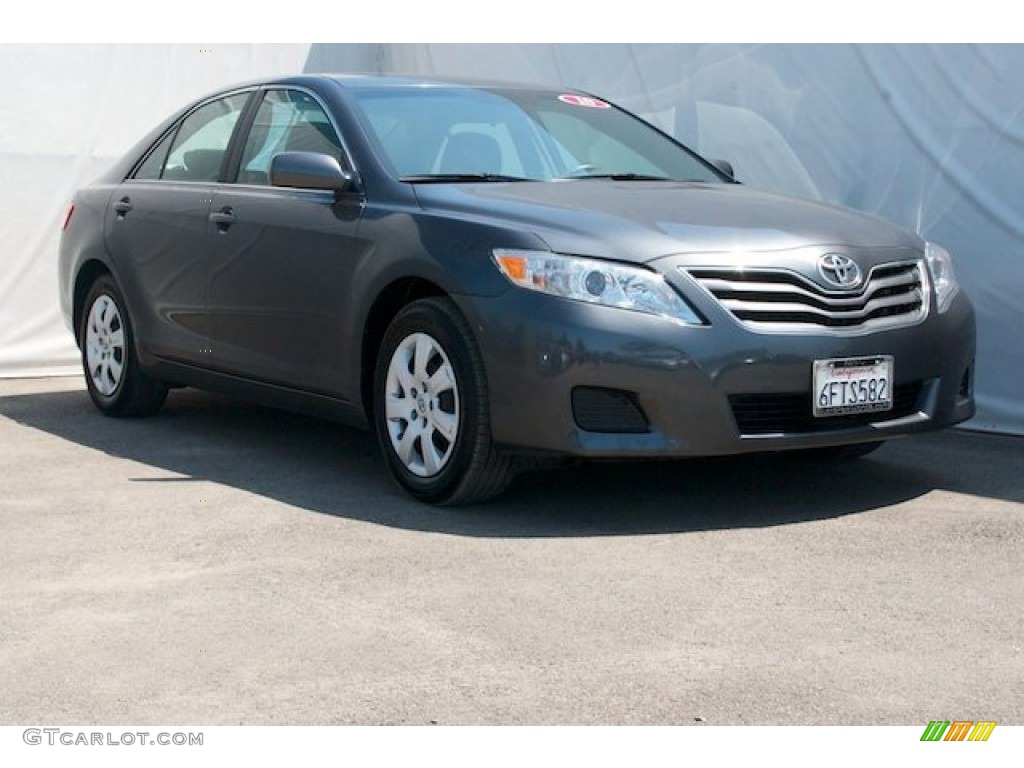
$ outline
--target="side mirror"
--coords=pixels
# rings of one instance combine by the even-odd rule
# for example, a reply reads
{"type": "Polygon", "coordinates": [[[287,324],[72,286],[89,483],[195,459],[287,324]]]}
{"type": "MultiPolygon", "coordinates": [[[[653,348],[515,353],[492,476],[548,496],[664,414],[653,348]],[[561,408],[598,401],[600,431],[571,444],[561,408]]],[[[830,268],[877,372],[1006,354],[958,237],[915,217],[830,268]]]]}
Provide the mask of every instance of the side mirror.
{"type": "Polygon", "coordinates": [[[733,167],[729,161],[721,159],[709,159],[710,164],[719,171],[727,176],[730,180],[735,181],[735,175],[733,167]]]}
{"type": "Polygon", "coordinates": [[[328,190],[340,193],[347,191],[353,187],[353,174],[343,171],[336,158],[326,154],[301,151],[287,151],[276,154],[272,159],[270,167],[270,180],[272,186],[308,189],[328,190]]]}

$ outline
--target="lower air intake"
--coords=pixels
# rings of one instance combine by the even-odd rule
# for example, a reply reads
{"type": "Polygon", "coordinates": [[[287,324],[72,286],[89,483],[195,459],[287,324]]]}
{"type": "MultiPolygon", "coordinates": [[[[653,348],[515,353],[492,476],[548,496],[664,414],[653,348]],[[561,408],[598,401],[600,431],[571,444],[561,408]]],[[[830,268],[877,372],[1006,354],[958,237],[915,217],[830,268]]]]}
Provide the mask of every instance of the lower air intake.
{"type": "Polygon", "coordinates": [[[815,419],[810,393],[796,394],[785,394],[729,395],[729,401],[740,433],[744,435],[754,435],[788,433],[812,433],[851,428],[909,416],[917,411],[923,382],[919,381],[895,386],[893,407],[890,411],[864,413],[815,419]]]}
{"type": "Polygon", "coordinates": [[[572,405],[574,420],[581,429],[592,432],[615,433],[645,433],[650,431],[649,423],[642,409],[637,401],[635,393],[621,390],[592,387],[575,387],[572,392],[572,405]]]}

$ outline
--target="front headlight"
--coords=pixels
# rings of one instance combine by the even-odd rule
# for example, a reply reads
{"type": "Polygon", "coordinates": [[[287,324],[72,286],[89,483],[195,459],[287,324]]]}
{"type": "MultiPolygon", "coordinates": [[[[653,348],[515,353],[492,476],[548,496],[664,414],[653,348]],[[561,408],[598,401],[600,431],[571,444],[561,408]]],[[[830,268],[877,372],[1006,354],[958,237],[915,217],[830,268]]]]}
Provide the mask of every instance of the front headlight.
{"type": "Polygon", "coordinates": [[[925,248],[926,260],[935,292],[938,312],[943,314],[948,308],[953,298],[960,289],[954,273],[951,255],[943,248],[933,243],[927,242],[925,248]]]}
{"type": "Polygon", "coordinates": [[[704,325],[703,321],[696,312],[658,273],[642,268],[614,262],[570,256],[541,251],[494,249],[492,256],[500,271],[510,282],[520,287],[570,299],[658,315],[689,325],[704,325]]]}

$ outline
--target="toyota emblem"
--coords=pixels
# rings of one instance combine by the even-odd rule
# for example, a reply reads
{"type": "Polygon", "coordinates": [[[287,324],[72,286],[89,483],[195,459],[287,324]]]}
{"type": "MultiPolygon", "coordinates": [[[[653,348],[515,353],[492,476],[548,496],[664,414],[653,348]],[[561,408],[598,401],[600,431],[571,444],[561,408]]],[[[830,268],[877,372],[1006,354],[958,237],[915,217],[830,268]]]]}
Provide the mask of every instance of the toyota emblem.
{"type": "Polygon", "coordinates": [[[827,283],[842,288],[850,289],[860,286],[862,279],[862,273],[857,263],[847,256],[839,253],[827,253],[818,258],[818,272],[827,283]]]}

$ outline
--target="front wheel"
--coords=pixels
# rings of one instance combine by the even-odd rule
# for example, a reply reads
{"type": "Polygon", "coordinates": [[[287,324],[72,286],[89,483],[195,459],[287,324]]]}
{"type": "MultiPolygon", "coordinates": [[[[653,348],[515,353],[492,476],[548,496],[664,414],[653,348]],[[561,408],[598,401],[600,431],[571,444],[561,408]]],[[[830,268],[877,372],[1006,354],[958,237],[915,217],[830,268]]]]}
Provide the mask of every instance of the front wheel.
{"type": "Polygon", "coordinates": [[[428,503],[455,505],[484,501],[502,491],[513,475],[513,458],[496,449],[491,439],[488,391],[482,358],[471,331],[458,309],[449,299],[429,298],[414,302],[401,310],[386,331],[379,353],[374,380],[374,424],[391,476],[414,498],[428,503]]]}
{"type": "Polygon", "coordinates": [[[103,275],[93,283],[86,297],[79,336],[84,374],[91,399],[100,411],[109,416],[146,416],[154,414],[162,407],[167,395],[167,386],[151,378],[141,369],[134,351],[134,338],[125,303],[115,281],[108,275],[103,275]]]}

